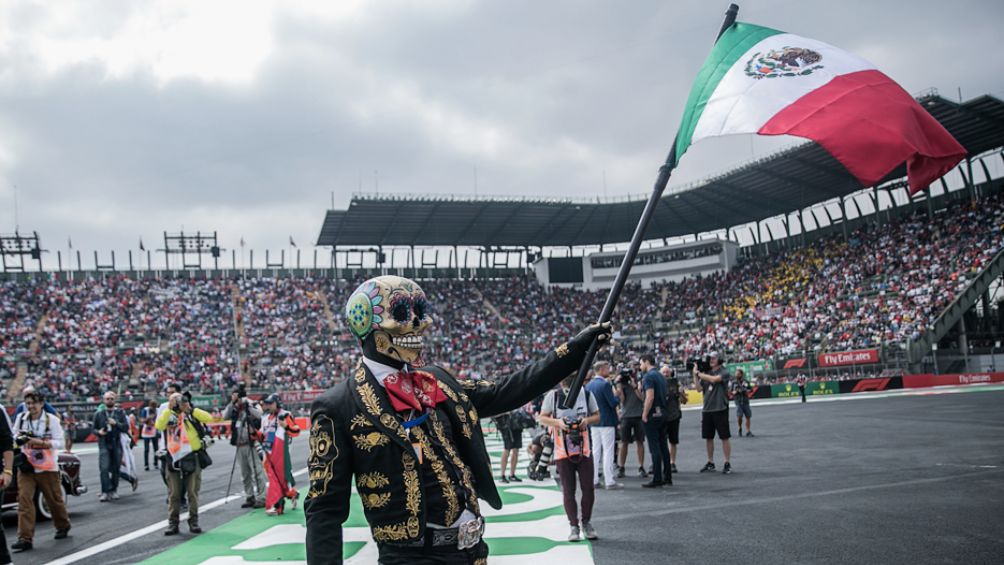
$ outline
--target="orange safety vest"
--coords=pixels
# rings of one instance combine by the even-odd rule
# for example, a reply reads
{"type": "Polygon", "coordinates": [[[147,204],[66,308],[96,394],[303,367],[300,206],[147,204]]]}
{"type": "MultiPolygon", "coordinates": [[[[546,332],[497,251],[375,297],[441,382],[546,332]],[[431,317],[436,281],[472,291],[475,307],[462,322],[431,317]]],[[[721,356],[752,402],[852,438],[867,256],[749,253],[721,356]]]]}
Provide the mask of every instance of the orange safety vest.
{"type": "MultiPolygon", "coordinates": [[[[570,453],[566,446],[565,433],[557,427],[552,427],[551,432],[554,448],[554,453],[553,460],[556,461],[575,456],[581,456],[587,458],[591,456],[590,439],[590,435],[587,429],[583,429],[582,433],[583,439],[581,447],[581,452],[577,453],[573,452],[570,453]]],[[[559,406],[562,402],[564,397],[564,391],[560,389],[552,393],[556,395],[555,402],[555,407],[559,406]]],[[[589,403],[590,395],[589,391],[582,389],[586,406],[587,416],[589,415],[589,403]]],[[[556,413],[551,416],[556,418],[556,413]]]]}
{"type": "Polygon", "coordinates": [[[193,451],[187,431],[186,418],[186,414],[178,414],[178,424],[172,429],[167,430],[167,447],[173,462],[178,462],[193,451]]]}
{"type": "MultiPolygon", "coordinates": [[[[21,450],[36,472],[54,472],[58,470],[58,464],[53,449],[36,449],[25,446],[21,450]]],[[[50,439],[50,420],[51,414],[43,412],[42,416],[46,418],[46,423],[45,432],[39,436],[43,439],[50,439]]],[[[29,417],[26,412],[22,419],[19,431],[22,431],[24,423],[29,417]]]]}

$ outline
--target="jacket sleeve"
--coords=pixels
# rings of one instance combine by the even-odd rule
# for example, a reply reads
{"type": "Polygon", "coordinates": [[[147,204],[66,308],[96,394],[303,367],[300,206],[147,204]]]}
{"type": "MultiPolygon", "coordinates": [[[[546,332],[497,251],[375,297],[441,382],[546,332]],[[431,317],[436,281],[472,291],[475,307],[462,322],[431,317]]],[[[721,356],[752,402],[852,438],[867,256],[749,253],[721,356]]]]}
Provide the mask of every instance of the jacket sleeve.
{"type": "Polygon", "coordinates": [[[172,411],[169,409],[164,409],[157,418],[155,424],[155,428],[159,431],[165,431],[167,428],[168,422],[172,411]]]}
{"type": "Polygon", "coordinates": [[[499,377],[493,382],[483,381],[473,386],[462,384],[475,407],[482,417],[488,417],[518,408],[548,391],[563,379],[578,370],[585,355],[585,348],[575,346],[571,343],[566,343],[549,353],[543,358],[508,376],[499,377]]]}
{"type": "MultiPolygon", "coordinates": [[[[13,434],[7,418],[0,414],[0,455],[4,452],[13,450],[13,434]]],[[[2,410],[3,406],[0,406],[0,410],[2,410]]]]}
{"type": "Polygon", "coordinates": [[[351,451],[347,441],[346,431],[329,404],[318,399],[312,407],[312,422],[309,440],[310,450],[308,465],[310,488],[304,506],[306,522],[306,555],[308,565],[341,565],[343,561],[343,524],[349,515],[351,487],[351,451]]]}

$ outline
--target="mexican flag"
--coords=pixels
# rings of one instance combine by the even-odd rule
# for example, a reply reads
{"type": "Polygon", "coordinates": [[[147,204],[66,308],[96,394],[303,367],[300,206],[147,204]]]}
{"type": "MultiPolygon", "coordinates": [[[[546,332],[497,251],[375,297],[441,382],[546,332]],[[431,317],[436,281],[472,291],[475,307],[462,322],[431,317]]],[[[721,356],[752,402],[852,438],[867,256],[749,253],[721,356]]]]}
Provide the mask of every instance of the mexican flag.
{"type": "Polygon", "coordinates": [[[866,60],[822,42],[738,21],[723,33],[701,69],[690,94],[671,160],[678,162],[690,145],[704,138],[731,134],[792,135],[814,140],[843,164],[865,186],[872,186],[905,161],[911,193],[921,190],[953,168],[967,154],[963,147],[901,87],[866,60]]]}

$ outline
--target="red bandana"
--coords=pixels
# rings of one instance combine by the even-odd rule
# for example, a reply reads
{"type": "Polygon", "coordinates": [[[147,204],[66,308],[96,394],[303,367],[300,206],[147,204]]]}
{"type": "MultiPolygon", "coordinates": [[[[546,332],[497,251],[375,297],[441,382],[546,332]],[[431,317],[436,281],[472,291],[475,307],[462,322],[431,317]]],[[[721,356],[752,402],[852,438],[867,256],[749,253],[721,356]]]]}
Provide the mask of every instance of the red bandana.
{"type": "Polygon", "coordinates": [[[413,372],[399,372],[386,377],[383,382],[389,398],[395,411],[402,412],[410,410],[424,411],[425,408],[434,408],[437,404],[446,400],[446,396],[439,387],[436,378],[430,373],[419,371],[413,372]]]}

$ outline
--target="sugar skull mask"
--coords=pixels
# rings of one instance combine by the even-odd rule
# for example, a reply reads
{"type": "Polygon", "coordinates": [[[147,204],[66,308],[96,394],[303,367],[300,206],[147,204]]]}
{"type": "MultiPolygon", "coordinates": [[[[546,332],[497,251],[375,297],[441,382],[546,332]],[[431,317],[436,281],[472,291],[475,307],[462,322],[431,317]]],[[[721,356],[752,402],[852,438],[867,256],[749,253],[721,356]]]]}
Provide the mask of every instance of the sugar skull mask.
{"type": "Polygon", "coordinates": [[[345,315],[349,329],[362,342],[372,338],[377,352],[394,360],[416,367],[424,366],[422,355],[424,344],[423,334],[432,322],[425,293],[414,281],[396,276],[381,276],[366,281],[355,290],[346,304],[345,315]]]}

